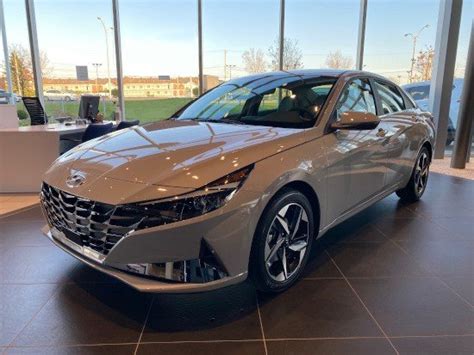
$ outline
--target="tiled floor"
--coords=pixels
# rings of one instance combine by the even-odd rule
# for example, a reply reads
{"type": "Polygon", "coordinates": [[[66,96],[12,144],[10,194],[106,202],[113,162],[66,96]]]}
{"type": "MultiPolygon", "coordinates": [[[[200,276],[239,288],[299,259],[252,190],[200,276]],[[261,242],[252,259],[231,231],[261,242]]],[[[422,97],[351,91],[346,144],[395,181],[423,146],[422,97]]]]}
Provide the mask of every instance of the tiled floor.
{"type": "Polygon", "coordinates": [[[317,242],[304,278],[287,292],[272,296],[259,294],[247,283],[203,294],[185,295],[157,295],[141,294],[126,286],[90,269],[51,245],[41,234],[39,229],[43,223],[39,209],[35,208],[0,219],[0,353],[63,354],[216,354],[379,354],[408,353],[473,354],[474,347],[474,182],[432,173],[428,190],[422,201],[408,206],[401,205],[395,196],[391,196],[332,230],[321,240],[317,242]]]}
{"type": "Polygon", "coordinates": [[[39,199],[38,194],[0,194],[0,217],[5,216],[14,212],[20,210],[30,207],[39,203],[39,199]]]}

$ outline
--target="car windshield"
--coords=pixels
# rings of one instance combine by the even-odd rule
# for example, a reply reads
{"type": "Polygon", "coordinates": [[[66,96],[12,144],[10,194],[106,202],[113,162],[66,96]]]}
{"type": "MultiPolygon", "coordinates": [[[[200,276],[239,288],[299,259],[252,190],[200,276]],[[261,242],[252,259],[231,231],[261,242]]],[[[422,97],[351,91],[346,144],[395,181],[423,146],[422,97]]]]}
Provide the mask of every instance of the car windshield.
{"type": "Polygon", "coordinates": [[[319,113],[336,79],[324,77],[304,81],[299,77],[292,75],[270,76],[257,77],[249,77],[230,81],[211,90],[177,113],[174,118],[180,120],[192,120],[236,124],[243,124],[295,128],[306,128],[314,126],[319,113]]]}

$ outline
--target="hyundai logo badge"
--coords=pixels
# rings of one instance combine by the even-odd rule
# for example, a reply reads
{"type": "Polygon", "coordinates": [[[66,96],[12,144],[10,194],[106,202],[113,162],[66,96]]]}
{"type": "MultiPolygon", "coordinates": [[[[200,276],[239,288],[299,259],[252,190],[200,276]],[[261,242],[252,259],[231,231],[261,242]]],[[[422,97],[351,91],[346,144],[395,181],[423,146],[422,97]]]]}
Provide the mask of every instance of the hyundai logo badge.
{"type": "Polygon", "coordinates": [[[85,177],[82,173],[77,172],[73,172],[66,180],[66,185],[71,188],[74,188],[79,186],[83,184],[86,178],[85,177]]]}

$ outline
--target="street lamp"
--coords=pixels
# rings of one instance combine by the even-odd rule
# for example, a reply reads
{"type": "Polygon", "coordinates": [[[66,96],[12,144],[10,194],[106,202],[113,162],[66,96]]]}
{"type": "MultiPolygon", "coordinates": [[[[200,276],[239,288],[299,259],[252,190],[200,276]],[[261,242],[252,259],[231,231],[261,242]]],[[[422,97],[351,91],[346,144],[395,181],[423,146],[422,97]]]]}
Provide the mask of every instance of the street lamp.
{"type": "Polygon", "coordinates": [[[98,21],[102,24],[104,30],[105,36],[106,45],[107,57],[106,55],[107,65],[108,82],[109,100],[111,97],[111,86],[110,69],[109,50],[108,34],[107,27],[101,17],[97,17],[98,21]]]}
{"type": "Polygon", "coordinates": [[[413,74],[414,70],[415,58],[416,46],[417,40],[423,30],[429,27],[429,24],[425,24],[418,32],[414,33],[407,33],[403,36],[406,37],[412,37],[413,42],[412,53],[410,76],[409,80],[411,84],[413,81],[413,74]]]}

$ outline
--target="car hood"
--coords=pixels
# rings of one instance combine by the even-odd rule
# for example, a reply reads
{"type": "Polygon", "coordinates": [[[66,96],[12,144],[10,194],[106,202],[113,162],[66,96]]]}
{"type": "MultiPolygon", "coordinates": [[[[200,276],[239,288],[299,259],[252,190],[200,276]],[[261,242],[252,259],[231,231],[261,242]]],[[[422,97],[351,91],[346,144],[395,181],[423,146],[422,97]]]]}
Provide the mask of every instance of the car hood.
{"type": "Polygon", "coordinates": [[[97,191],[108,196],[101,199],[105,202],[117,203],[115,196],[119,196],[122,201],[151,199],[150,195],[158,194],[164,198],[199,188],[221,177],[255,162],[305,142],[305,130],[258,126],[169,120],[115,132],[83,144],[60,157],[45,174],[45,182],[80,196],[89,197],[93,193],[97,200],[97,191]],[[76,173],[81,174],[85,180],[79,187],[71,187],[66,184],[66,179],[76,173]],[[111,188],[119,194],[110,192],[111,188]]]}

